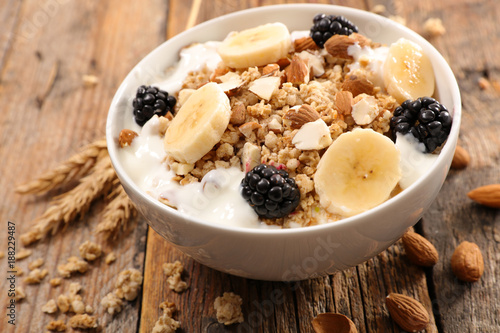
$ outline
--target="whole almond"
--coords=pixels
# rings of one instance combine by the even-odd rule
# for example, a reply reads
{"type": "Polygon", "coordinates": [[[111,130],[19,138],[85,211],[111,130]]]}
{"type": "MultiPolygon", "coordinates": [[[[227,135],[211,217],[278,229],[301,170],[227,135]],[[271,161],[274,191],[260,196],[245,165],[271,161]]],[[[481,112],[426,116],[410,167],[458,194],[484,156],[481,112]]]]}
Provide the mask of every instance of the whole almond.
{"type": "Polygon", "coordinates": [[[414,232],[408,231],[402,238],[403,246],[405,250],[407,256],[410,261],[414,264],[420,266],[430,267],[434,265],[438,262],[439,256],[437,251],[433,244],[426,239],[422,236],[414,232]]]}
{"type": "Polygon", "coordinates": [[[296,53],[301,52],[305,50],[316,50],[319,48],[318,47],[314,41],[310,36],[305,37],[299,38],[294,41],[294,49],[296,53]]]}
{"type": "Polygon", "coordinates": [[[356,40],[348,36],[342,35],[334,35],[326,41],[324,45],[325,50],[332,56],[341,59],[347,60],[351,60],[354,58],[348,54],[348,47],[354,45],[356,42],[356,40]]]}
{"type": "Polygon", "coordinates": [[[500,208],[500,184],[492,184],[480,187],[479,187],[471,191],[467,194],[469,198],[475,201],[480,204],[490,207],[495,208],[500,208]]]}
{"type": "Polygon", "coordinates": [[[386,304],[389,312],[392,318],[400,327],[409,332],[415,332],[420,331],[426,328],[430,321],[428,312],[422,304],[413,298],[408,296],[396,293],[390,293],[386,298],[386,304]]]}
{"type": "Polygon", "coordinates": [[[336,313],[322,313],[317,316],[312,320],[312,324],[313,328],[316,333],[328,333],[332,332],[339,333],[356,333],[358,332],[355,325],[349,318],[344,315],[336,313]]]}
{"type": "Polygon", "coordinates": [[[451,267],[453,272],[457,277],[459,279],[466,282],[473,282],[478,281],[481,277],[484,271],[484,262],[482,254],[479,248],[475,243],[464,241],[456,248],[451,258],[451,267]]]}
{"type": "Polygon", "coordinates": [[[291,124],[290,127],[293,129],[299,129],[306,123],[314,121],[320,118],[319,113],[313,108],[310,105],[304,104],[298,109],[289,109],[284,116],[285,119],[290,120],[291,124]]]}
{"type": "Polygon", "coordinates": [[[294,84],[299,85],[303,83],[308,83],[310,78],[310,73],[308,64],[304,60],[297,56],[293,56],[292,60],[289,66],[288,65],[285,69],[286,81],[294,84]]]}
{"type": "Polygon", "coordinates": [[[364,93],[369,95],[373,94],[374,87],[373,83],[364,77],[360,77],[356,75],[349,75],[345,80],[342,85],[342,90],[346,91],[350,91],[354,98],[360,94],[364,93]]]}
{"type": "Polygon", "coordinates": [[[470,161],[470,156],[466,150],[460,146],[457,145],[454,154],[451,164],[451,168],[456,169],[461,169],[466,168],[470,161]]]}
{"type": "Polygon", "coordinates": [[[346,115],[351,113],[352,109],[353,94],[349,91],[339,91],[335,96],[335,104],[337,111],[341,114],[346,115]]]}

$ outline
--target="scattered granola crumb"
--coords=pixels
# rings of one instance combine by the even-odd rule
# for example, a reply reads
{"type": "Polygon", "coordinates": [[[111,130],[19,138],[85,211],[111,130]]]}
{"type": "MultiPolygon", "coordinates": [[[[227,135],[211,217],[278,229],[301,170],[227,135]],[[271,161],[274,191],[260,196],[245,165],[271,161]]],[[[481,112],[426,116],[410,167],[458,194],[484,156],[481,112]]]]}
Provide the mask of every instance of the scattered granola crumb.
{"type": "Polygon", "coordinates": [[[154,329],[153,327],[152,333],[171,333],[176,331],[180,327],[180,323],[172,318],[173,315],[176,310],[174,303],[165,301],[160,304],[160,308],[163,309],[163,314],[159,318],[155,324],[154,329]]]}
{"type": "Polygon", "coordinates": [[[46,327],[48,330],[53,331],[61,332],[66,331],[67,328],[65,324],[62,320],[59,320],[55,321],[51,321],[46,327]]]}
{"type": "Polygon", "coordinates": [[[85,304],[79,299],[74,299],[71,303],[71,309],[74,313],[78,314],[82,314],[85,313],[85,304]]]}
{"type": "Polygon", "coordinates": [[[97,76],[93,75],[84,75],[83,74],[82,79],[84,86],[88,88],[97,85],[99,81],[99,79],[97,76]]]}
{"type": "Polygon", "coordinates": [[[49,281],[49,282],[52,287],[56,287],[60,285],[61,285],[62,281],[62,279],[60,278],[54,278],[49,281]]]}
{"type": "Polygon", "coordinates": [[[32,250],[28,249],[21,249],[15,256],[16,260],[20,260],[24,259],[28,257],[32,254],[32,250]]]}
{"type": "Polygon", "coordinates": [[[71,297],[79,293],[82,288],[81,284],[77,282],[73,282],[75,283],[71,283],[68,290],[68,295],[71,297]]]}
{"type": "Polygon", "coordinates": [[[101,304],[109,314],[113,315],[117,313],[121,312],[123,306],[123,302],[121,298],[118,297],[115,293],[111,292],[110,292],[101,300],[101,304]]]}
{"type": "Polygon", "coordinates": [[[483,77],[482,77],[478,79],[478,83],[479,87],[483,90],[488,90],[491,86],[491,85],[488,79],[483,77]]]}
{"type": "Polygon", "coordinates": [[[217,312],[217,318],[218,322],[223,324],[228,325],[235,323],[240,323],[244,321],[243,314],[241,311],[241,307],[242,301],[241,297],[231,292],[225,292],[222,297],[217,297],[214,303],[214,307],[217,312]]]}
{"type": "Polygon", "coordinates": [[[88,241],[86,241],[80,245],[79,250],[80,254],[82,258],[88,261],[93,261],[100,257],[102,253],[101,246],[95,243],[88,241]]]}
{"type": "Polygon", "coordinates": [[[71,277],[71,274],[75,272],[85,273],[88,269],[88,264],[86,261],[80,260],[77,257],[73,256],[68,258],[68,262],[66,264],[62,264],[57,267],[58,273],[65,278],[67,278],[71,277]]]}
{"type": "Polygon", "coordinates": [[[14,271],[15,271],[17,276],[21,276],[24,275],[24,271],[21,267],[15,266],[13,270],[14,271]]]}
{"type": "Polygon", "coordinates": [[[106,257],[105,259],[105,263],[109,265],[115,261],[117,259],[115,254],[114,252],[110,252],[106,257]]]}
{"type": "Polygon", "coordinates": [[[96,328],[97,326],[97,321],[95,317],[90,316],[87,314],[78,314],[70,318],[69,323],[70,327],[83,329],[96,328]]]}
{"type": "Polygon", "coordinates": [[[371,10],[372,13],[373,11],[373,13],[381,15],[382,14],[386,11],[386,7],[382,4],[378,4],[374,6],[371,10]]]}
{"type": "Polygon", "coordinates": [[[425,33],[431,36],[431,37],[435,37],[440,36],[446,33],[446,30],[442,23],[441,19],[439,18],[430,18],[425,21],[425,22],[423,26],[425,33]]]}
{"type": "Polygon", "coordinates": [[[86,305],[85,308],[85,312],[89,314],[92,314],[94,311],[93,307],[90,305],[86,305]]]}
{"type": "Polygon", "coordinates": [[[25,299],[26,295],[23,287],[21,286],[17,286],[15,291],[15,295],[14,298],[16,302],[20,302],[21,300],[25,299]]]}
{"type": "Polygon", "coordinates": [[[402,25],[406,26],[406,19],[398,15],[392,15],[388,17],[390,19],[402,25]]]}
{"type": "Polygon", "coordinates": [[[138,296],[138,291],[141,286],[143,279],[141,272],[136,269],[128,269],[119,273],[118,278],[115,283],[115,292],[118,297],[123,298],[129,301],[133,300],[138,296]]]}
{"type": "Polygon", "coordinates": [[[43,258],[39,258],[33,261],[28,264],[28,268],[29,270],[33,270],[40,267],[44,264],[44,260],[43,258]]]}
{"type": "Polygon", "coordinates": [[[3,259],[5,256],[5,252],[4,251],[0,251],[0,259],[3,259]]]}
{"type": "Polygon", "coordinates": [[[57,305],[60,311],[64,313],[68,312],[70,309],[70,300],[66,295],[62,294],[58,296],[57,301],[57,305]]]}
{"type": "Polygon", "coordinates": [[[28,276],[24,279],[25,282],[29,284],[36,284],[41,282],[46,275],[47,277],[48,271],[47,269],[41,270],[37,268],[30,272],[28,276]]]}
{"type": "Polygon", "coordinates": [[[181,275],[184,268],[180,261],[176,261],[173,263],[164,263],[163,266],[164,273],[167,277],[167,283],[169,284],[169,288],[174,291],[179,293],[187,289],[187,283],[181,280],[181,275]]]}
{"type": "Polygon", "coordinates": [[[58,308],[55,300],[51,299],[46,304],[42,306],[41,310],[45,313],[53,314],[53,313],[57,312],[58,308]]]}

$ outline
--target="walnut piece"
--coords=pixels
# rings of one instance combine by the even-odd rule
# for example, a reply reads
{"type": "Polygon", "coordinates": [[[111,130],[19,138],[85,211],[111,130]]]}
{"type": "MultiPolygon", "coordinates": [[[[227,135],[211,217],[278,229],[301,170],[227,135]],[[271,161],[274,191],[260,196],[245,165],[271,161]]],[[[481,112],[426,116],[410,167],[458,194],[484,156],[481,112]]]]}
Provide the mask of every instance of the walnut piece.
{"type": "Polygon", "coordinates": [[[242,301],[241,297],[231,292],[225,292],[222,297],[217,297],[214,303],[214,307],[217,312],[216,316],[219,323],[223,323],[225,325],[229,325],[235,323],[242,323],[244,320],[241,310],[242,301]]]}
{"type": "Polygon", "coordinates": [[[139,136],[137,135],[139,134],[134,131],[129,129],[123,129],[119,134],[119,139],[118,139],[120,147],[123,148],[129,146],[131,144],[135,137],[139,136]]]}
{"type": "Polygon", "coordinates": [[[102,253],[102,251],[101,246],[95,243],[88,241],[86,241],[80,245],[79,250],[80,254],[82,258],[88,261],[93,261],[100,257],[102,253]]]}

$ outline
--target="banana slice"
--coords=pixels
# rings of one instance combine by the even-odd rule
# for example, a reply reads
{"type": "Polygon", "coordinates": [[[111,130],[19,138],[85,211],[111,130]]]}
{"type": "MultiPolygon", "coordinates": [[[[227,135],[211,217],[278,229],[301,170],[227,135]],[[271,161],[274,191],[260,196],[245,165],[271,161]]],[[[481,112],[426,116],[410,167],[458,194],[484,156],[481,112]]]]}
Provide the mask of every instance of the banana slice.
{"type": "Polygon", "coordinates": [[[433,68],[429,59],[425,54],[420,46],[406,39],[402,38],[390,46],[387,58],[384,64],[384,83],[388,93],[395,97],[398,103],[401,103],[408,99],[414,99],[425,96],[432,96],[435,88],[435,80],[433,68]]]}
{"type": "Polygon", "coordinates": [[[339,214],[346,217],[355,215],[377,206],[389,198],[391,192],[397,184],[401,177],[400,162],[400,153],[392,141],[383,135],[370,129],[358,129],[340,135],[330,146],[321,158],[314,176],[315,189],[319,196],[321,205],[334,214],[339,214]]]}
{"type": "Polygon", "coordinates": [[[164,148],[166,152],[180,162],[185,163],[194,163],[210,151],[213,147],[221,138],[228,125],[231,113],[230,104],[229,99],[221,88],[215,82],[210,82],[193,92],[179,110],[166,131],[164,139],[164,148]]]}
{"type": "Polygon", "coordinates": [[[276,62],[280,59],[286,57],[291,47],[291,41],[290,34],[286,26],[281,23],[270,23],[231,34],[222,42],[217,51],[226,66],[234,68],[245,68],[255,66],[261,66],[276,62]]]}

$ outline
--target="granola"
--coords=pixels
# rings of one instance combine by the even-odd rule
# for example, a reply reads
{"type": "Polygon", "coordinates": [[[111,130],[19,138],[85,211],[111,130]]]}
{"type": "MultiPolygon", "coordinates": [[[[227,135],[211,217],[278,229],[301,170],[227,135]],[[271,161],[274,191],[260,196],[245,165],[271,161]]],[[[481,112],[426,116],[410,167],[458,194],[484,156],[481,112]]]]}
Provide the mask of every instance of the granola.
{"type": "Polygon", "coordinates": [[[224,325],[228,325],[236,323],[242,323],[244,320],[243,314],[241,311],[242,300],[241,297],[231,292],[224,292],[223,297],[217,297],[214,303],[214,307],[217,313],[217,319],[219,323],[223,323],[224,325]]]}

